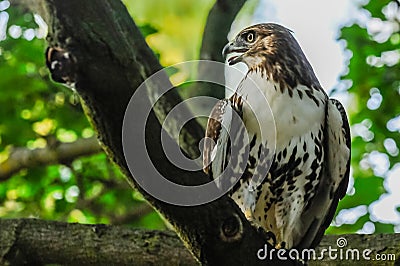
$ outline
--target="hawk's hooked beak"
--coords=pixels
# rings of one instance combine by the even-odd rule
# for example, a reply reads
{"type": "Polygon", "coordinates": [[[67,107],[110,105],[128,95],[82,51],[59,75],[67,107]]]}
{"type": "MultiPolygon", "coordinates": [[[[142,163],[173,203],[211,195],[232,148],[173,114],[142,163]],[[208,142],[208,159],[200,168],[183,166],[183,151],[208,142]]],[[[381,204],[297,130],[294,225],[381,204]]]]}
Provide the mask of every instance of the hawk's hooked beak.
{"type": "Polygon", "coordinates": [[[237,47],[235,43],[234,42],[230,42],[223,48],[222,55],[225,60],[229,54],[234,52],[237,53],[241,53],[241,54],[234,56],[230,57],[228,60],[229,65],[233,65],[237,63],[242,61],[242,57],[243,53],[247,51],[249,49],[245,47],[237,47]]]}
{"type": "Polygon", "coordinates": [[[226,59],[226,56],[230,53],[232,52],[232,48],[233,44],[230,42],[224,46],[222,53],[223,58],[226,59]]]}

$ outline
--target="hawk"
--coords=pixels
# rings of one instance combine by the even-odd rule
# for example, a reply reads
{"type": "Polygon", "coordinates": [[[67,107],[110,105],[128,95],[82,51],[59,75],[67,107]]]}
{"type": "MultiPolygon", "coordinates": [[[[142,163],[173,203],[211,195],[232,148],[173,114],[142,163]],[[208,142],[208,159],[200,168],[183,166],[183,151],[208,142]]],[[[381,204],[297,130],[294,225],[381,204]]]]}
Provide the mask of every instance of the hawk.
{"type": "Polygon", "coordinates": [[[334,215],[339,200],[343,198],[346,192],[349,178],[350,144],[350,130],[345,110],[339,101],[329,98],[321,86],[310,64],[290,30],[278,24],[267,23],[247,27],[223,48],[223,55],[228,58],[227,62],[231,65],[242,62],[247,65],[248,71],[230,98],[219,101],[213,109],[208,121],[203,153],[203,170],[215,180],[225,172],[230,177],[238,178],[238,182],[230,187],[230,195],[253,224],[273,234],[278,247],[303,249],[317,246],[334,215]],[[235,117],[239,117],[244,125],[240,126],[235,117]],[[244,141],[244,131],[248,137],[248,142],[244,141]]]}

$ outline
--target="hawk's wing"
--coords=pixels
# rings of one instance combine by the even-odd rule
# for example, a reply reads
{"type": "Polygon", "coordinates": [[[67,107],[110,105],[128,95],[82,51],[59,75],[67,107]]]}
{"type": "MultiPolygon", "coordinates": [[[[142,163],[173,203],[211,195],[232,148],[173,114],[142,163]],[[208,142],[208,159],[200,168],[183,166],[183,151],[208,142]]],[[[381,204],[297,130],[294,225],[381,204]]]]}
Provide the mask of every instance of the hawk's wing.
{"type": "MultiPolygon", "coordinates": [[[[203,152],[203,169],[211,178],[216,179],[226,170],[227,170],[225,177],[230,177],[243,174],[245,164],[240,164],[240,162],[236,157],[241,154],[245,154],[248,150],[248,142],[244,138],[245,132],[246,130],[242,121],[242,98],[235,93],[231,98],[218,101],[211,113],[207,124],[206,135],[203,152]],[[231,153],[235,154],[235,158],[231,158],[231,153]]],[[[229,182],[224,185],[229,185],[229,182]]]]}
{"type": "Polygon", "coordinates": [[[302,222],[304,223],[306,232],[302,240],[299,244],[299,247],[313,247],[317,245],[323,236],[325,231],[329,226],[335,213],[339,200],[343,198],[346,193],[349,179],[351,146],[351,142],[349,125],[346,113],[344,108],[339,101],[333,99],[329,99],[327,106],[325,128],[325,158],[324,171],[321,176],[321,180],[315,198],[311,207],[302,218],[302,222]]]}
{"type": "Polygon", "coordinates": [[[230,102],[227,98],[222,100],[218,101],[212,110],[209,118],[207,124],[206,133],[206,137],[204,141],[203,158],[203,171],[213,178],[217,178],[223,171],[225,167],[227,158],[227,153],[230,149],[229,133],[232,117],[232,110],[230,107],[230,102]]]}

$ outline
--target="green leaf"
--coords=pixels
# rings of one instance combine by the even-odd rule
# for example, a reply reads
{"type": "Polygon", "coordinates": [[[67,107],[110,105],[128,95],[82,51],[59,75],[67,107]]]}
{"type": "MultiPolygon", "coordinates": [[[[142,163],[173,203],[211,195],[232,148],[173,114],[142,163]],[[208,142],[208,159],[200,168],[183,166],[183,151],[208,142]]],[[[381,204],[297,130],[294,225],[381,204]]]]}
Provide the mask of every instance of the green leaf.
{"type": "Polygon", "coordinates": [[[158,31],[155,27],[150,24],[143,24],[138,26],[139,30],[140,30],[144,37],[146,37],[150,35],[158,32],[158,31]]]}

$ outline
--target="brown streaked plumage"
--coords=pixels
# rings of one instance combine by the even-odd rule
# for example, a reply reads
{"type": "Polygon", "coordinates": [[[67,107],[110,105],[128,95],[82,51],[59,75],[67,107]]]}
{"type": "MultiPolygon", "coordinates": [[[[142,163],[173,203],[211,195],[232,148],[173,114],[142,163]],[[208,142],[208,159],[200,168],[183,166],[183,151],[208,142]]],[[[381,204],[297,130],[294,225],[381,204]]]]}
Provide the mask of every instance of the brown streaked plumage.
{"type": "Polygon", "coordinates": [[[235,39],[226,45],[223,51],[224,56],[228,56],[229,66],[243,61],[248,67],[248,71],[232,97],[219,102],[211,113],[206,133],[208,139],[205,143],[204,152],[205,171],[213,178],[218,178],[225,169],[234,176],[242,175],[240,180],[229,193],[249,220],[266,231],[270,231],[275,235],[278,242],[289,248],[307,248],[316,246],[319,242],[332,219],[338,202],[345,194],[348,182],[350,150],[350,133],[347,118],[343,107],[338,101],[328,98],[315,75],[312,68],[290,30],[276,24],[269,23],[255,25],[242,30],[235,39]],[[244,133],[240,130],[230,130],[231,139],[221,129],[221,124],[230,128],[233,121],[230,112],[237,112],[242,119],[249,138],[248,143],[242,140],[244,133]],[[272,134],[275,128],[276,134],[272,134]]]}

